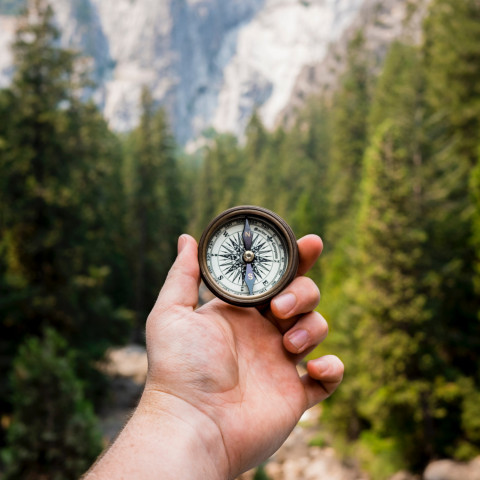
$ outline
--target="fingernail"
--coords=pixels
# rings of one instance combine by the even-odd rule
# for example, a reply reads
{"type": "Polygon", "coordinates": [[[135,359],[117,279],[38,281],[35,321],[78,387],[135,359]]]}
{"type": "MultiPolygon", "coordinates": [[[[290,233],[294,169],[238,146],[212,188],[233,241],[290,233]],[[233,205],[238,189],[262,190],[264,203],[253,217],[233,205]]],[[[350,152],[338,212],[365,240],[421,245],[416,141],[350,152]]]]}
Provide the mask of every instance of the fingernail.
{"type": "Polygon", "coordinates": [[[302,329],[299,329],[289,333],[288,338],[291,344],[296,348],[298,352],[301,352],[307,345],[309,338],[308,332],[302,329]]]}
{"type": "Polygon", "coordinates": [[[188,240],[185,234],[183,234],[179,237],[177,245],[177,251],[179,255],[186,245],[188,240]]]}
{"type": "Polygon", "coordinates": [[[278,297],[274,300],[275,306],[280,313],[285,314],[289,313],[294,307],[296,303],[296,298],[294,294],[290,293],[286,293],[278,297]]]}
{"type": "Polygon", "coordinates": [[[315,359],[314,362],[319,374],[323,374],[327,372],[328,371],[330,367],[330,363],[328,359],[321,357],[322,358],[315,359]]]}

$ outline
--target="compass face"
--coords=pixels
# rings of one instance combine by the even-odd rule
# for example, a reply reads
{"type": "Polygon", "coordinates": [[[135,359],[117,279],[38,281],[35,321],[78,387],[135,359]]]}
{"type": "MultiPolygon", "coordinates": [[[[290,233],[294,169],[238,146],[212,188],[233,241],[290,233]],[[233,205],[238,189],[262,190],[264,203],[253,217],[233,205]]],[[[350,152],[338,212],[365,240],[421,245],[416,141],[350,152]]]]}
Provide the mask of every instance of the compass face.
{"type": "Polygon", "coordinates": [[[274,213],[259,207],[235,207],[218,216],[207,228],[202,237],[199,247],[199,255],[202,277],[207,285],[217,296],[230,303],[242,306],[251,306],[265,303],[289,283],[295,275],[298,264],[298,255],[295,238],[287,224],[274,213]]]}
{"type": "MultiPolygon", "coordinates": [[[[245,217],[231,220],[214,234],[207,245],[207,267],[214,280],[227,292],[242,296],[250,296],[251,294],[245,281],[247,264],[243,257],[245,250],[242,234],[244,229],[245,217]]],[[[256,218],[250,218],[249,223],[252,234],[252,241],[250,250],[253,254],[252,268],[255,279],[252,291],[253,295],[261,294],[271,289],[282,277],[286,269],[288,252],[284,241],[274,227],[256,218]]]]}

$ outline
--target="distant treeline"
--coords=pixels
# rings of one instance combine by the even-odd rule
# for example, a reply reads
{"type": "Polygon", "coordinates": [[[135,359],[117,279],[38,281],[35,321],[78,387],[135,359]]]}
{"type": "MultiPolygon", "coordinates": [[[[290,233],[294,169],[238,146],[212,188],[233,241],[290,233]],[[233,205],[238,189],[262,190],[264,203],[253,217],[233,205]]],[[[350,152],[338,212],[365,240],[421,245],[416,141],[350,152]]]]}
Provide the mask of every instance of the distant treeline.
{"type": "Polygon", "coordinates": [[[15,73],[12,85],[0,92],[0,414],[2,420],[3,470],[8,478],[76,478],[101,448],[90,404],[98,406],[107,388],[95,366],[109,346],[131,340],[142,341],[144,322],[175,255],[177,237],[184,229],[198,237],[211,218],[224,209],[237,204],[259,204],[284,216],[298,236],[318,232],[326,243],[321,263],[312,273],[323,293],[320,311],[328,318],[331,335],[318,352],[339,354],[346,366],[345,382],[326,405],[322,421],[328,426],[327,440],[341,446],[344,455],[355,455],[379,480],[402,468],[421,470],[429,459],[446,456],[467,459],[480,453],[480,268],[480,5],[477,0],[433,0],[424,25],[421,46],[406,41],[394,43],[378,76],[360,31],[350,45],[346,69],[333,96],[310,98],[291,128],[265,129],[257,112],[252,116],[241,144],[233,135],[210,133],[201,152],[188,157],[174,144],[165,114],[144,88],[140,126],[126,135],[113,134],[97,108],[79,95],[88,80],[77,69],[76,54],[58,47],[59,35],[45,0],[33,0],[31,8],[40,15],[25,15],[14,46],[15,73]],[[70,460],[63,466],[58,461],[59,450],[70,460]]]}

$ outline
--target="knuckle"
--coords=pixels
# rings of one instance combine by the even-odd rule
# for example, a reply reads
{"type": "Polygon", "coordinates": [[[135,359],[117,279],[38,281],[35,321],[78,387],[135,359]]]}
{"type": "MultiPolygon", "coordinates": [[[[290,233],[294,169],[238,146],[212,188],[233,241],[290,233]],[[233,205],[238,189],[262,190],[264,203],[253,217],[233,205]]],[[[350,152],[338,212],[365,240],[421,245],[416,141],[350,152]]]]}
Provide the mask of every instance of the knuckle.
{"type": "Polygon", "coordinates": [[[328,359],[330,363],[330,368],[331,370],[338,379],[338,381],[341,381],[343,377],[344,373],[344,365],[343,363],[337,356],[333,355],[328,355],[328,359]]]}
{"type": "Polygon", "coordinates": [[[322,315],[315,311],[308,315],[308,323],[310,324],[309,329],[314,333],[314,337],[316,340],[318,342],[324,339],[328,334],[328,324],[322,315]]]}
{"type": "Polygon", "coordinates": [[[302,277],[306,280],[304,280],[305,283],[303,288],[308,289],[309,295],[316,299],[316,300],[320,300],[320,292],[319,288],[315,282],[311,279],[307,277],[302,277]]]}
{"type": "Polygon", "coordinates": [[[322,333],[323,334],[326,336],[328,334],[329,328],[328,322],[326,320],[319,312],[315,312],[316,314],[317,322],[322,333]]]}
{"type": "Polygon", "coordinates": [[[303,303],[316,306],[320,300],[321,294],[319,289],[315,282],[311,279],[307,277],[299,277],[292,287],[292,292],[299,298],[303,299],[303,303]]]}
{"type": "Polygon", "coordinates": [[[318,304],[321,298],[321,293],[319,288],[314,282],[315,290],[315,298],[316,304],[318,304]]]}

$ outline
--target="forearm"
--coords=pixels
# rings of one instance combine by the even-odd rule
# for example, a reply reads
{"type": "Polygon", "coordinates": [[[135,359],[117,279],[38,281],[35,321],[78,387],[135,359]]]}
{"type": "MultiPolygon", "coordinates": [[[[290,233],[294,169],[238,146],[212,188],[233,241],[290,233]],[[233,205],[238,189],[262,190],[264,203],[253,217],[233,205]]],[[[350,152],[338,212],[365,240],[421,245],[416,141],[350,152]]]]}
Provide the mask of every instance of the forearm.
{"type": "Polygon", "coordinates": [[[143,396],[137,409],[116,440],[85,476],[85,480],[104,480],[131,479],[146,480],[155,479],[170,480],[182,478],[184,480],[225,480],[228,476],[228,465],[220,432],[213,421],[183,400],[156,392],[150,392],[143,396]]]}

